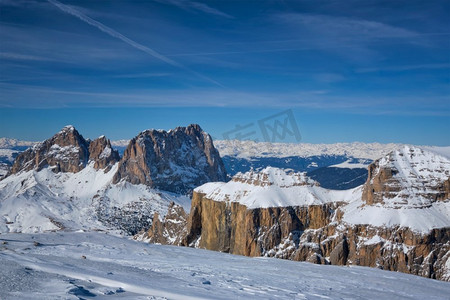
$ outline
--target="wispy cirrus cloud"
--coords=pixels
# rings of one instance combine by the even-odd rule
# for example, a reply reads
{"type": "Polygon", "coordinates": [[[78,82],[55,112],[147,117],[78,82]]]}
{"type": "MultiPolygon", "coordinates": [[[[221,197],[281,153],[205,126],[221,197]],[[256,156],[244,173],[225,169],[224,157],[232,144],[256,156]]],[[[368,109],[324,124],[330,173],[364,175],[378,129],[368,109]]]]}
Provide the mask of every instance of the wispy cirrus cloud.
{"type": "Polygon", "coordinates": [[[393,38],[412,37],[417,36],[417,33],[411,30],[375,21],[344,17],[340,17],[327,15],[299,13],[288,13],[275,16],[279,21],[299,26],[309,30],[322,33],[326,35],[331,35],[342,38],[355,38],[357,37],[361,39],[378,38],[393,38]]]}
{"type": "Polygon", "coordinates": [[[0,52],[0,58],[5,59],[19,60],[32,61],[52,61],[53,59],[46,57],[37,56],[33,55],[24,54],[7,52],[0,52]]]}
{"type": "Polygon", "coordinates": [[[19,7],[38,3],[37,1],[33,0],[0,0],[0,6],[12,6],[19,7]]]}
{"type": "Polygon", "coordinates": [[[326,50],[328,52],[342,56],[348,60],[360,63],[365,63],[382,59],[384,54],[377,47],[396,44],[407,44],[419,46],[429,46],[429,42],[425,36],[409,28],[404,28],[383,22],[353,17],[306,13],[281,13],[273,16],[272,19],[274,23],[282,26],[291,32],[296,32],[297,37],[301,37],[304,41],[299,43],[326,50]],[[348,51],[345,46],[351,46],[352,51],[348,51]]]}
{"type": "Polygon", "coordinates": [[[190,11],[192,10],[201,12],[213,15],[231,19],[234,18],[234,17],[217,9],[203,3],[193,1],[185,0],[154,0],[160,3],[168,4],[176,6],[184,10],[190,11]]]}
{"type": "Polygon", "coordinates": [[[309,90],[279,93],[257,92],[247,92],[226,90],[220,93],[215,90],[207,89],[181,90],[167,90],[135,89],[99,91],[56,88],[36,86],[26,84],[0,83],[0,89],[5,97],[0,100],[0,107],[36,108],[40,109],[70,107],[167,107],[228,107],[235,108],[254,107],[281,108],[285,107],[310,109],[331,110],[337,113],[341,112],[358,114],[381,115],[397,115],[450,116],[450,111],[447,105],[443,104],[448,97],[436,96],[430,96],[427,101],[423,103],[423,96],[387,96],[381,97],[366,95],[356,95],[350,96],[334,95],[322,90],[309,90]],[[31,91],[34,96],[33,102],[28,101],[27,96],[31,91]]]}
{"type": "Polygon", "coordinates": [[[169,76],[172,74],[170,73],[135,73],[131,74],[124,74],[114,75],[110,77],[117,78],[145,78],[160,77],[164,77],[169,76]]]}
{"type": "Polygon", "coordinates": [[[175,67],[180,68],[189,72],[199,77],[216,85],[221,86],[221,84],[214,80],[210,78],[192,70],[181,64],[146,46],[139,43],[127,37],[113,29],[91,18],[70,6],[64,4],[56,0],[46,0],[55,6],[62,11],[78,18],[84,22],[92,26],[113,37],[118,39],[135,48],[146,53],[155,58],[175,67]]]}
{"type": "Polygon", "coordinates": [[[356,70],[357,73],[368,73],[384,71],[393,72],[409,71],[413,70],[430,69],[450,69],[450,63],[442,63],[440,64],[419,64],[415,65],[393,66],[376,67],[372,68],[361,68],[356,70]]]}
{"type": "Polygon", "coordinates": [[[144,52],[164,62],[173,66],[178,67],[184,68],[181,64],[167,57],[148,47],[138,43],[130,39],[122,34],[107,26],[89,17],[77,10],[70,6],[61,3],[55,0],[46,0],[54,5],[62,11],[78,18],[88,24],[95,27],[100,30],[107,34],[124,42],[135,48],[144,52]]]}

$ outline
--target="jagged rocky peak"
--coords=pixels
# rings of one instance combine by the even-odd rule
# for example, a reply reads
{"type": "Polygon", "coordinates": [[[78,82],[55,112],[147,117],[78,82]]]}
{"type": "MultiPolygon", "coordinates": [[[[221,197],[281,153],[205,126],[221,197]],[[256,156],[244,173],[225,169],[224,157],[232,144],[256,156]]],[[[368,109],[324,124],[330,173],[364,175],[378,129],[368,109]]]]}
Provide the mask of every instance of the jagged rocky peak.
{"type": "Polygon", "coordinates": [[[218,152],[215,148],[210,135],[203,131],[199,125],[194,124],[186,127],[181,127],[168,131],[151,129],[144,131],[131,140],[119,164],[118,170],[114,178],[114,183],[125,180],[135,184],[143,184],[163,190],[183,194],[191,192],[193,188],[207,182],[214,181],[226,181],[226,171],[218,152]]]}
{"type": "Polygon", "coordinates": [[[380,203],[386,206],[398,208],[405,207],[426,207],[437,201],[448,200],[450,197],[450,160],[446,157],[434,153],[417,147],[405,146],[400,149],[393,151],[384,157],[376,161],[369,166],[369,171],[368,178],[364,186],[362,198],[366,204],[371,205],[380,203]]]}
{"type": "Polygon", "coordinates": [[[10,171],[10,175],[22,171],[28,171],[33,169],[40,170],[45,167],[50,166],[54,172],[78,172],[86,166],[89,158],[89,144],[77,130],[72,126],[65,126],[62,130],[53,136],[53,137],[35,145],[22,153],[17,157],[10,171]]]}
{"type": "Polygon", "coordinates": [[[93,141],[89,145],[89,160],[94,162],[94,169],[104,169],[107,171],[116,163],[120,160],[120,157],[118,151],[112,148],[110,140],[103,135],[93,141]]]}
{"type": "Polygon", "coordinates": [[[23,171],[35,170],[39,171],[46,167],[50,167],[54,173],[63,172],[69,172],[76,173],[85,168],[88,163],[93,162],[95,168],[109,170],[114,163],[118,162],[120,158],[117,151],[112,149],[110,141],[103,136],[93,141],[87,140],[71,125],[63,127],[56,135],[42,142],[38,143],[20,154],[14,162],[9,174],[14,174],[23,171]]]}
{"type": "Polygon", "coordinates": [[[262,170],[258,172],[252,170],[248,172],[244,173],[240,172],[233,176],[232,181],[237,182],[245,183],[250,185],[259,186],[268,186],[275,185],[281,187],[301,186],[305,185],[316,186],[320,185],[317,182],[306,176],[306,172],[294,172],[291,170],[285,170],[277,168],[271,167],[267,167],[262,170]]]}

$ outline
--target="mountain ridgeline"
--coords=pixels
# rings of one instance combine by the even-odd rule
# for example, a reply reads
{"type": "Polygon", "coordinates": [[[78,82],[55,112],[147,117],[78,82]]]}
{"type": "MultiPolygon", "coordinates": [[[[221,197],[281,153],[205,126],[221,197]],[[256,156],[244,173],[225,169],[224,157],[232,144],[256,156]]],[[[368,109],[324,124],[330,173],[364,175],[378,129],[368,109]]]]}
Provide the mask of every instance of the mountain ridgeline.
{"type": "Polygon", "coordinates": [[[10,175],[25,171],[33,170],[40,171],[47,166],[55,173],[64,172],[76,173],[82,170],[92,162],[95,169],[104,169],[107,173],[115,163],[119,163],[117,171],[114,176],[113,183],[117,184],[122,180],[135,184],[143,184],[153,188],[180,194],[188,194],[196,187],[206,182],[226,180],[226,171],[218,152],[214,147],[211,137],[201,129],[199,125],[194,124],[186,127],[178,127],[171,131],[157,130],[147,130],[142,132],[130,141],[121,159],[118,152],[112,148],[109,140],[104,135],[92,141],[84,139],[82,135],[72,126],[67,126],[51,138],[35,145],[18,155],[8,175],[10,175]]]}

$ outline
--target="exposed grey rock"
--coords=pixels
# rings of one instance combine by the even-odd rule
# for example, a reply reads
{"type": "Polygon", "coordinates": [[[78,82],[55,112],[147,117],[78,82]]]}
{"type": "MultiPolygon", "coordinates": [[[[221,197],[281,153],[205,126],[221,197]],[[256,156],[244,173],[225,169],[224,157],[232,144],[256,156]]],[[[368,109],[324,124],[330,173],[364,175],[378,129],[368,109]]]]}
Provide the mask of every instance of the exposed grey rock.
{"type": "Polygon", "coordinates": [[[103,136],[93,141],[87,140],[72,126],[66,126],[51,138],[37,144],[18,155],[14,162],[9,174],[14,174],[23,171],[28,171],[33,169],[39,171],[46,167],[51,167],[52,171],[56,173],[61,172],[70,172],[75,173],[80,171],[87,165],[89,161],[93,161],[95,169],[105,169],[107,172],[120,158],[118,152],[111,147],[110,141],[103,136]]]}
{"type": "Polygon", "coordinates": [[[109,171],[114,164],[120,160],[120,157],[118,151],[112,148],[110,140],[105,137],[106,136],[102,136],[89,143],[89,160],[94,162],[94,168],[99,169],[105,169],[105,172],[109,171]]]}
{"type": "Polygon", "coordinates": [[[331,264],[336,265],[344,265],[347,263],[347,259],[349,254],[349,249],[348,244],[346,239],[344,239],[331,251],[330,256],[330,260],[331,264]]]}
{"type": "Polygon", "coordinates": [[[114,178],[114,183],[125,180],[133,184],[143,184],[163,190],[183,194],[189,193],[196,187],[204,183],[212,181],[226,181],[226,174],[224,166],[218,152],[214,147],[211,137],[201,129],[199,125],[194,124],[187,127],[178,127],[171,131],[157,130],[146,130],[131,140],[119,164],[118,170],[114,178]]]}

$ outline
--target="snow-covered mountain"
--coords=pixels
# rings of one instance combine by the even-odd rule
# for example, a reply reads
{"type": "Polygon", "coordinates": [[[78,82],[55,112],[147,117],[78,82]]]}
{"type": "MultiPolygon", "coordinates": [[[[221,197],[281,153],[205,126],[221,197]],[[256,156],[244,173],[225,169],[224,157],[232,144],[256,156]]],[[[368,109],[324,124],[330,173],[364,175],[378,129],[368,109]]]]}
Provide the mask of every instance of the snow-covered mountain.
{"type": "Polygon", "coordinates": [[[298,206],[319,205],[333,202],[348,201],[355,199],[360,198],[360,189],[356,190],[338,191],[328,190],[321,187],[313,180],[307,177],[305,173],[289,172],[276,168],[268,167],[259,172],[250,171],[245,173],[238,173],[228,182],[213,182],[205,184],[195,189],[196,193],[203,194],[205,198],[215,201],[224,202],[236,202],[245,206],[250,209],[260,208],[298,206]]]}
{"type": "Polygon", "coordinates": [[[117,170],[117,164],[106,173],[101,169],[94,169],[94,161],[77,173],[65,172],[54,173],[50,168],[45,168],[39,171],[33,170],[21,172],[7,177],[0,182],[0,232],[24,232],[28,233],[58,230],[120,230],[129,234],[133,234],[151,225],[151,216],[156,212],[165,213],[171,200],[189,209],[189,198],[153,189],[144,185],[134,185],[127,182],[112,184],[113,177],[117,170]]]}
{"type": "Polygon", "coordinates": [[[130,141],[124,156],[120,158],[117,152],[107,138],[102,136],[92,141],[86,139],[72,126],[67,126],[52,137],[31,147],[17,156],[9,172],[9,176],[0,181],[0,232],[43,232],[51,230],[73,230],[77,229],[96,230],[120,230],[128,234],[133,234],[150,226],[155,212],[163,216],[172,202],[189,210],[190,199],[184,195],[171,193],[175,191],[185,194],[197,186],[209,181],[225,179],[224,167],[210,137],[197,124],[186,127],[179,127],[169,132],[150,130],[144,131],[130,141]]]}
{"type": "MultiPolygon", "coordinates": [[[[450,257],[450,209],[449,205],[450,177],[449,148],[402,146],[378,159],[368,167],[368,177],[364,185],[341,191],[325,189],[304,172],[268,167],[236,174],[231,181],[226,182],[225,168],[211,139],[197,124],[168,131],[154,130],[144,131],[130,141],[121,159],[109,140],[104,135],[93,141],[84,139],[72,126],[67,126],[50,139],[34,145],[17,156],[8,176],[0,181],[0,232],[41,232],[63,230],[92,230],[119,231],[129,234],[140,232],[137,238],[158,243],[191,246],[250,256],[269,256],[327,264],[375,266],[383,269],[400,271],[445,280],[445,269],[450,257]],[[192,204],[189,198],[172,192],[186,193],[194,189],[192,204]],[[148,232],[140,231],[149,228],[148,232]]],[[[339,152],[334,146],[309,152],[304,155],[316,154],[323,160],[308,161],[312,168],[318,168],[316,161],[329,163],[330,168],[341,170],[359,170],[376,156],[369,151],[386,151],[379,143],[372,147],[355,144],[360,150],[339,152]]],[[[293,161],[283,149],[270,153],[262,153],[264,159],[281,159],[289,166],[293,161]]],[[[234,158],[254,161],[254,157],[246,158],[238,153],[234,158]]],[[[298,152],[298,159],[311,159],[298,152]]]]}
{"type": "Polygon", "coordinates": [[[406,146],[394,151],[372,164],[369,169],[369,179],[365,186],[363,199],[369,204],[380,203],[387,207],[428,207],[438,200],[444,200],[449,198],[450,190],[450,158],[430,151],[421,149],[417,147],[406,146]]]}
{"type": "Polygon", "coordinates": [[[193,299],[324,299],[423,299],[436,300],[447,299],[450,292],[450,283],[400,273],[388,272],[372,268],[325,266],[266,258],[253,258],[191,248],[153,245],[113,236],[109,234],[94,232],[60,232],[36,235],[24,234],[0,234],[0,298],[5,300],[16,299],[158,299],[188,300],[193,299]]]}
{"type": "MultiPolygon", "coordinates": [[[[363,186],[343,191],[328,190],[321,187],[303,173],[289,172],[274,168],[266,168],[259,172],[237,173],[230,182],[216,182],[204,184],[194,190],[190,214],[185,226],[186,230],[179,231],[185,237],[173,239],[184,245],[250,256],[268,256],[326,264],[371,266],[429,277],[447,280],[446,267],[450,262],[450,165],[447,157],[421,148],[404,146],[369,165],[369,176],[363,186]]],[[[138,237],[165,244],[171,244],[164,235],[159,235],[160,240],[154,240],[153,226],[147,235],[138,237]]],[[[173,221],[168,217],[162,223],[173,221]]]]}
{"type": "Polygon", "coordinates": [[[0,148],[5,149],[10,149],[16,147],[29,147],[35,145],[37,142],[26,141],[9,138],[0,138],[0,148]]]}

